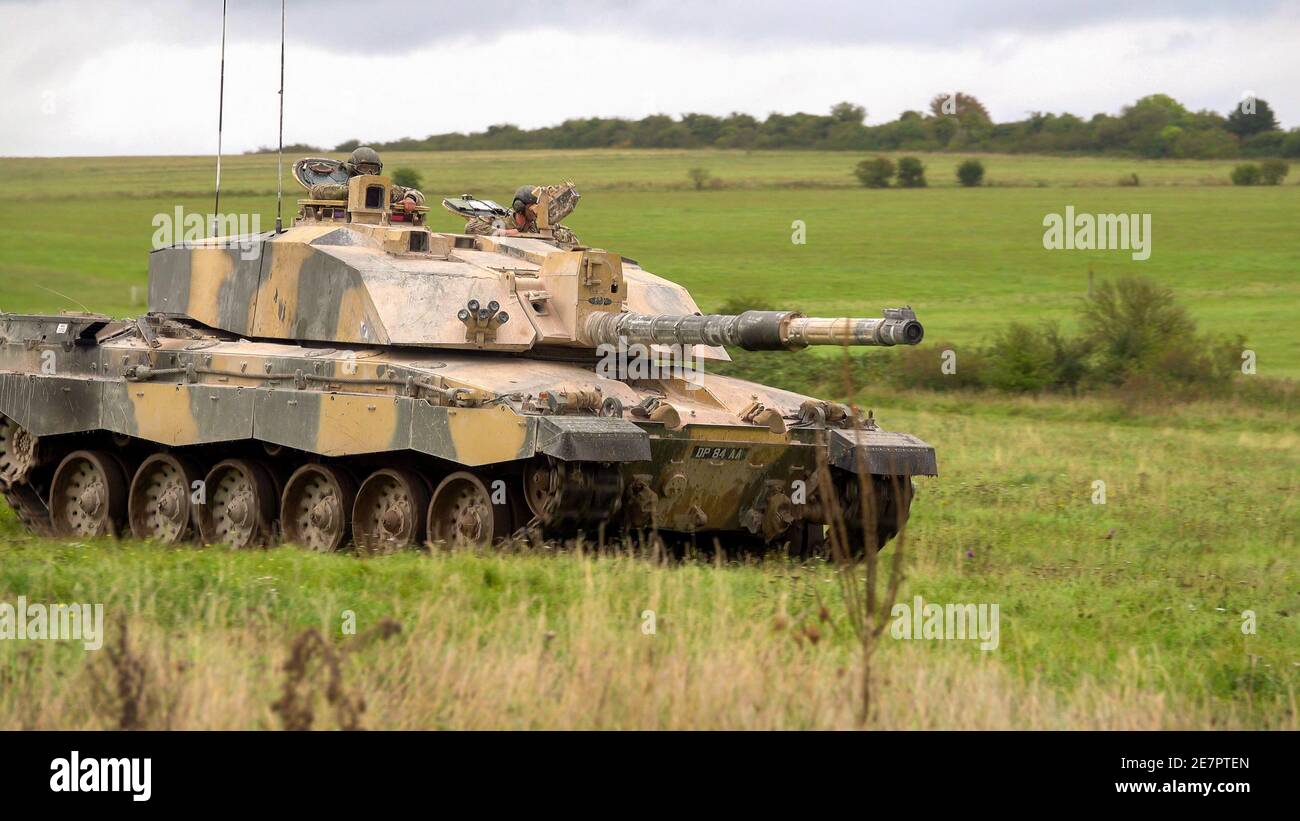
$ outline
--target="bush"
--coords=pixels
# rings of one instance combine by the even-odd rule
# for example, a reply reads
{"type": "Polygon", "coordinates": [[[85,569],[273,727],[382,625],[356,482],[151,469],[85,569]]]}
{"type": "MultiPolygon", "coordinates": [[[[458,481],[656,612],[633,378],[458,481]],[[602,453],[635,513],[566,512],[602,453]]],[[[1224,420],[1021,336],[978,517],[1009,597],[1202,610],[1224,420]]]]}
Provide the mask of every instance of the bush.
{"type": "Polygon", "coordinates": [[[912,157],[902,157],[898,163],[897,178],[899,186],[907,188],[925,187],[927,183],[924,174],[924,166],[918,158],[912,157]]]}
{"type": "Polygon", "coordinates": [[[1190,349],[1195,344],[1195,323],[1185,309],[1176,302],[1172,291],[1147,279],[1127,277],[1114,282],[1104,280],[1084,303],[1081,313],[1082,338],[1096,356],[1090,376],[1096,383],[1120,385],[1132,372],[1157,369],[1157,362],[1166,351],[1181,348],[1190,349]]]}
{"type": "Polygon", "coordinates": [[[732,315],[739,314],[749,310],[762,311],[776,310],[777,308],[764,297],[756,295],[740,295],[730,297],[719,305],[714,313],[732,315]]]}
{"type": "Polygon", "coordinates": [[[1265,160],[1260,165],[1261,182],[1266,185],[1279,185],[1289,172],[1289,164],[1283,160],[1274,158],[1265,160]]]}
{"type": "Polygon", "coordinates": [[[1037,393],[1049,387],[1053,381],[1053,351],[1045,336],[1037,329],[1024,323],[1014,322],[998,333],[987,352],[987,368],[984,379],[989,386],[1003,391],[1017,393],[1037,393]]]}
{"type": "Polygon", "coordinates": [[[1300,128],[1296,128],[1288,131],[1281,143],[1281,153],[1283,157],[1300,158],[1300,128]]]}
{"type": "Polygon", "coordinates": [[[914,347],[910,346],[865,354],[876,357],[872,361],[889,366],[888,379],[900,387],[917,388],[938,391],[980,388],[986,385],[987,362],[984,352],[974,346],[960,347],[950,342],[941,341],[914,347]],[[954,373],[943,373],[944,353],[951,350],[956,357],[954,373]],[[892,357],[892,362],[884,357],[892,357]]]}
{"type": "MultiPolygon", "coordinates": [[[[1197,336],[1188,345],[1170,347],[1160,353],[1149,368],[1130,373],[1118,388],[1119,397],[1128,405],[1174,402],[1220,396],[1230,387],[1232,378],[1240,369],[1240,353],[1247,346],[1243,337],[1217,339],[1206,336],[1197,336]]],[[[1255,379],[1242,382],[1243,389],[1256,384],[1255,379]]]]}
{"type": "Polygon", "coordinates": [[[1252,163],[1246,163],[1235,166],[1231,173],[1231,180],[1234,185],[1257,185],[1260,181],[1261,173],[1261,169],[1259,165],[1252,163]]]}
{"type": "Polygon", "coordinates": [[[958,179],[961,185],[965,187],[975,187],[981,185],[984,175],[984,168],[981,162],[976,159],[967,159],[958,166],[956,173],[958,179]]]}
{"type": "Polygon", "coordinates": [[[706,169],[699,167],[695,167],[688,170],[688,176],[693,183],[695,190],[703,190],[709,182],[712,174],[706,169]]]}
{"type": "Polygon", "coordinates": [[[422,184],[422,179],[420,174],[416,171],[408,167],[400,167],[392,175],[392,184],[403,187],[419,189],[422,184]]]}
{"type": "Polygon", "coordinates": [[[1012,323],[995,337],[993,343],[982,352],[983,380],[989,387],[1012,393],[1035,393],[1050,390],[1074,393],[1088,370],[1089,343],[1084,339],[1067,337],[1055,323],[1044,323],[1036,327],[1023,323],[1012,323]]]}
{"type": "Polygon", "coordinates": [[[1239,372],[1241,361],[1240,354],[1245,347],[1244,338],[1232,339],[1218,339],[1197,335],[1192,344],[1166,347],[1155,360],[1153,371],[1169,383],[1191,386],[1206,386],[1228,381],[1234,372],[1239,372]]]}
{"type": "Polygon", "coordinates": [[[883,157],[876,157],[871,159],[863,160],[857,165],[854,172],[862,185],[871,188],[885,188],[890,186],[890,179],[894,176],[895,170],[894,164],[890,159],[883,157]]]}
{"type": "Polygon", "coordinates": [[[1041,332],[1047,345],[1052,350],[1052,388],[1073,394],[1078,392],[1080,385],[1088,374],[1091,345],[1090,341],[1082,337],[1070,337],[1065,335],[1055,323],[1044,323],[1041,332]]]}

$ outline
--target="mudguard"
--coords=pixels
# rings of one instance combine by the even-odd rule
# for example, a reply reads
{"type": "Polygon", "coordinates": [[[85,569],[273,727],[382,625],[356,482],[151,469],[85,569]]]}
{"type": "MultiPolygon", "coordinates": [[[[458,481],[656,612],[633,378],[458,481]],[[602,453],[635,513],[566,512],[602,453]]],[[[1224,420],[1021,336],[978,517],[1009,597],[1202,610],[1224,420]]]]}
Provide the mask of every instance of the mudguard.
{"type": "Polygon", "coordinates": [[[652,459],[648,434],[635,424],[626,420],[606,417],[573,417],[549,416],[540,418],[537,439],[537,451],[567,461],[621,462],[646,461],[652,459]]]}
{"type": "Polygon", "coordinates": [[[829,433],[828,446],[829,452],[828,457],[831,465],[853,473],[859,470],[858,458],[855,452],[855,446],[861,449],[864,456],[863,463],[868,473],[880,475],[919,475],[938,476],[937,462],[934,448],[918,438],[908,434],[866,429],[858,430],[833,429],[829,433]]]}

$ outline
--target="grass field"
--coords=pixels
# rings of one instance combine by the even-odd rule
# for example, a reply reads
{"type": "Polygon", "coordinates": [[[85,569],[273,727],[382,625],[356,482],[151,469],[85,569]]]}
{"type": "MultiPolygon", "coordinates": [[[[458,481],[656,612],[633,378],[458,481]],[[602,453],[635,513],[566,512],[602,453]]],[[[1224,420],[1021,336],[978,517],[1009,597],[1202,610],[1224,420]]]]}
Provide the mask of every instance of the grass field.
{"type": "MultiPolygon", "coordinates": [[[[830,567],[784,561],[662,564],[643,558],[582,555],[570,549],[506,555],[470,552],[361,560],[281,549],[250,553],[29,539],[6,511],[0,517],[0,601],[105,601],[109,623],[124,619],[132,648],[123,656],[52,642],[0,641],[0,727],[62,727],[137,726],[276,727],[293,639],[313,627],[342,649],[343,691],[365,698],[365,727],[853,727],[857,662],[830,567]],[[339,634],[344,610],[354,611],[362,634],[391,618],[402,632],[353,649],[339,634]],[[116,685],[133,663],[146,674],[125,705],[116,685]],[[642,633],[646,609],[657,613],[654,636],[642,633]]],[[[942,477],[922,482],[907,536],[908,575],[899,599],[1000,604],[1000,646],[988,653],[969,641],[884,641],[875,664],[881,690],[874,727],[1300,727],[1300,559],[1300,427],[1285,411],[1232,400],[1134,411],[1105,400],[879,393],[868,388],[859,395],[889,429],[912,431],[938,448],[942,477]],[[1242,634],[1243,611],[1256,614],[1257,634],[1242,634]],[[1107,483],[1106,505],[1091,500],[1096,480],[1107,483]]],[[[927,157],[931,189],[870,191],[854,187],[849,153],[612,152],[387,155],[388,166],[420,169],[427,195],[470,192],[503,200],[521,182],[574,178],[588,195],[569,223],[587,242],[613,248],[689,286],[705,310],[735,295],[753,295],[816,313],[876,312],[882,305],[912,303],[932,340],[977,343],[1007,319],[1067,318],[1086,286],[1089,263],[1099,277],[1141,272],[1173,287],[1205,329],[1245,335],[1266,375],[1300,377],[1300,187],[1242,189],[1223,185],[1230,163],[985,157],[992,188],[965,191],[951,184],[956,157],[927,157]],[[1136,263],[1126,253],[1044,251],[1041,218],[1069,204],[1079,211],[1152,213],[1152,259],[1136,263]],[[686,169],[706,166],[726,183],[720,191],[687,191],[686,169]],[[789,242],[795,219],[807,223],[807,245],[789,242]],[[1117,187],[1116,178],[1134,170],[1143,187],[1117,187]]],[[[100,311],[136,314],[130,287],[142,290],[152,215],[174,208],[211,209],[208,158],[0,160],[0,169],[22,189],[0,203],[0,309],[55,310],[69,305],[50,288],[100,311]]],[[[229,158],[223,211],[256,210],[273,223],[274,156],[229,158]]],[[[315,704],[314,727],[349,726],[314,676],[294,690],[315,704]]]]}

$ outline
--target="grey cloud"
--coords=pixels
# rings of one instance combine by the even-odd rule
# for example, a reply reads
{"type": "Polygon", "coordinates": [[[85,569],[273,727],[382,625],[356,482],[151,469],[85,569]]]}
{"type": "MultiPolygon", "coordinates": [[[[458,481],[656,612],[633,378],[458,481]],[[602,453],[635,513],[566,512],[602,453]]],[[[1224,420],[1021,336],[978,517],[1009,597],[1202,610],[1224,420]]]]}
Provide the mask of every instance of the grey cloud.
{"type": "MultiPolygon", "coordinates": [[[[288,0],[288,40],[333,51],[398,53],[442,42],[492,37],[509,31],[554,28],[596,34],[610,31],[706,42],[752,43],[756,48],[784,43],[821,43],[841,45],[902,44],[957,47],[978,44],[978,38],[997,33],[1053,33],[1090,24],[1160,20],[1220,20],[1233,25],[1300,6],[1295,0],[1152,0],[1139,4],[1129,0],[918,0],[914,2],[869,3],[852,0],[719,0],[707,3],[678,0],[551,0],[544,4],[412,2],[341,0],[288,0]]],[[[218,0],[186,0],[167,4],[140,2],[121,7],[121,14],[155,16],[167,26],[149,25],[155,37],[163,27],[172,38],[210,42],[220,13],[218,0]]],[[[279,40],[279,4],[266,0],[230,0],[231,39],[279,40]]],[[[103,9],[106,4],[92,3],[87,8],[103,9]]]]}

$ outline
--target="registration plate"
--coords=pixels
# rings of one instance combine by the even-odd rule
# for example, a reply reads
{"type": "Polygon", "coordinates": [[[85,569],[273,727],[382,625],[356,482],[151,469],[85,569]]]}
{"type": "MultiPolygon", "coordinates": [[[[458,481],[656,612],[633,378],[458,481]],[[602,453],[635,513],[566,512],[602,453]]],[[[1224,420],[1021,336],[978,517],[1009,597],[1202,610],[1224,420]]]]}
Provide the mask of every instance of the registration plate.
{"type": "Polygon", "coordinates": [[[748,452],[748,448],[742,447],[710,446],[696,446],[693,451],[692,457],[698,459],[733,461],[738,461],[744,459],[748,452]]]}

